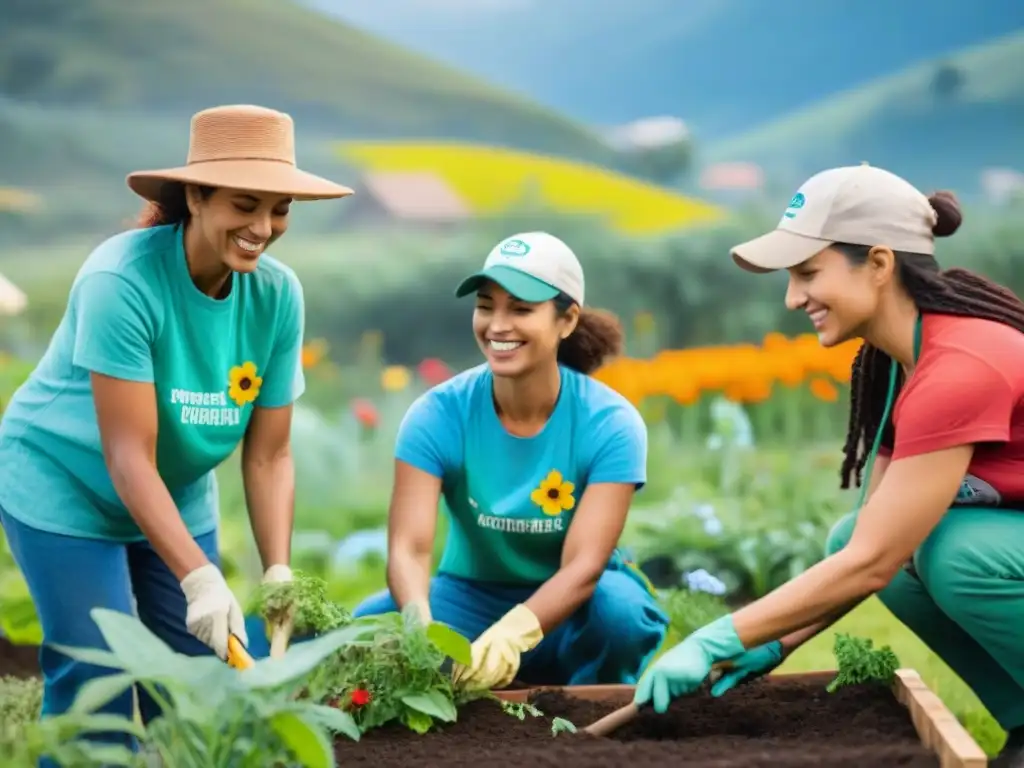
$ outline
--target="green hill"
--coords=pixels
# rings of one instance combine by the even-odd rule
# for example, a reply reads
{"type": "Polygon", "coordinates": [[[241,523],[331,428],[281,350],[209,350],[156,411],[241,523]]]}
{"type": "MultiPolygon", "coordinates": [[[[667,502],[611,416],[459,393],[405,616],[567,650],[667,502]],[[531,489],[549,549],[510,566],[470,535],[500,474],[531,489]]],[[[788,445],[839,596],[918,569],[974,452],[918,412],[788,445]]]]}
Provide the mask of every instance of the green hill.
{"type": "Polygon", "coordinates": [[[115,0],[36,0],[4,4],[4,21],[0,28],[0,92],[18,101],[91,108],[140,109],[179,114],[219,103],[265,103],[299,115],[307,128],[328,129],[340,135],[388,134],[409,137],[464,133],[493,141],[544,145],[547,149],[601,153],[604,146],[583,128],[539,106],[309,10],[289,0],[178,0],[168,3],[115,0]]]}
{"type": "MultiPolygon", "coordinates": [[[[310,170],[352,183],[357,177],[329,149],[338,140],[394,138],[452,138],[500,145],[614,165],[615,153],[586,128],[538,105],[309,10],[289,0],[178,0],[168,3],[115,0],[36,0],[4,3],[0,31],[0,186],[39,191],[45,204],[42,214],[4,227],[0,240],[50,238],[69,230],[115,230],[138,209],[139,201],[125,189],[124,174],[133,169],[177,164],[186,158],[190,114],[215,104],[254,103],[289,111],[296,118],[299,163],[310,170]]],[[[323,206],[302,208],[300,218],[337,215],[323,206]]]]}
{"type": "Polygon", "coordinates": [[[772,176],[791,184],[828,166],[866,161],[892,169],[923,187],[950,187],[970,193],[977,190],[980,170],[987,167],[1024,167],[1024,144],[1019,133],[1024,122],[1024,33],[1017,33],[943,59],[926,62],[863,87],[841,93],[731,139],[707,145],[701,161],[745,160],[760,163],[772,176]]]}

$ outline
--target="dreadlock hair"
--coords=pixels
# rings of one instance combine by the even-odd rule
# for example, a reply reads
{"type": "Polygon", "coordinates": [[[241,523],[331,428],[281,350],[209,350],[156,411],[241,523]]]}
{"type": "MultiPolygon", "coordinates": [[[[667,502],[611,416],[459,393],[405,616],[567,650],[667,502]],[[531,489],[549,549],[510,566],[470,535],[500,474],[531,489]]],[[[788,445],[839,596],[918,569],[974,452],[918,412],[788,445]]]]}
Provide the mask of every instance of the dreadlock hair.
{"type": "MultiPolygon", "coordinates": [[[[1007,325],[1024,333],[1024,303],[1010,290],[966,269],[956,268],[941,270],[933,256],[916,253],[894,252],[899,280],[920,312],[986,319],[1007,325]]],[[[841,471],[841,488],[850,488],[850,475],[854,474],[857,487],[861,486],[863,470],[879,429],[887,397],[891,357],[865,341],[852,365],[850,418],[841,471]]],[[[962,214],[956,197],[950,192],[940,191],[928,198],[938,217],[932,231],[937,238],[952,235],[962,223],[962,214]]],[[[836,242],[833,246],[855,264],[865,264],[871,247],[836,242]]],[[[894,444],[894,428],[890,416],[883,428],[881,444],[891,450],[894,444]]],[[[904,383],[901,370],[893,397],[898,395],[904,383]]]]}

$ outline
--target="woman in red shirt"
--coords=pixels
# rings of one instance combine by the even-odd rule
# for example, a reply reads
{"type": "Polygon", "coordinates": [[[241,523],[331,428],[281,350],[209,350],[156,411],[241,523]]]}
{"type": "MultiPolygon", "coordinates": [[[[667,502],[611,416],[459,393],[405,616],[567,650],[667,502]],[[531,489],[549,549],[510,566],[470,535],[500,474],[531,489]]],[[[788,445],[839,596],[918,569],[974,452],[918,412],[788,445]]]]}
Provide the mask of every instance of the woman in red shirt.
{"type": "Polygon", "coordinates": [[[731,661],[734,667],[712,687],[719,696],[742,680],[769,672],[798,647],[873,593],[967,683],[1009,735],[995,766],[1024,766],[1024,516],[1024,305],[1011,291],[965,269],[941,270],[934,257],[934,237],[955,233],[962,219],[955,196],[942,192],[927,198],[897,175],[866,165],[827,170],[809,179],[794,196],[774,231],[731,250],[735,262],[751,272],[789,271],[786,306],[807,312],[824,347],[859,338],[865,340],[853,366],[850,422],[841,486],[848,488],[852,474],[862,490],[859,506],[835,525],[828,538],[825,559],[766,596],[698,630],[657,660],[640,681],[634,701],[664,712],[671,698],[695,691],[716,662],[731,661]]]}

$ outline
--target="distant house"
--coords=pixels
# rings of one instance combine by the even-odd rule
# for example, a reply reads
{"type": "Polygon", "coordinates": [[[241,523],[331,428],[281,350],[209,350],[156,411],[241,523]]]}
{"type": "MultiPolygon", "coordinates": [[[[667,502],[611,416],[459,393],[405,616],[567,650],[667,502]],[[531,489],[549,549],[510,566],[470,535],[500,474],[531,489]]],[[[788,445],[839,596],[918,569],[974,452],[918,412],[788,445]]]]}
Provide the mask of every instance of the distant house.
{"type": "Polygon", "coordinates": [[[699,183],[702,189],[714,191],[732,191],[736,190],[751,191],[756,191],[763,188],[765,181],[763,169],[754,163],[742,162],[721,162],[705,167],[700,174],[699,183]]]}
{"type": "Polygon", "coordinates": [[[445,228],[465,221],[472,217],[469,207],[453,188],[440,176],[434,173],[417,171],[413,172],[373,172],[363,175],[345,212],[346,226],[372,227],[399,224],[430,229],[445,228]]]}

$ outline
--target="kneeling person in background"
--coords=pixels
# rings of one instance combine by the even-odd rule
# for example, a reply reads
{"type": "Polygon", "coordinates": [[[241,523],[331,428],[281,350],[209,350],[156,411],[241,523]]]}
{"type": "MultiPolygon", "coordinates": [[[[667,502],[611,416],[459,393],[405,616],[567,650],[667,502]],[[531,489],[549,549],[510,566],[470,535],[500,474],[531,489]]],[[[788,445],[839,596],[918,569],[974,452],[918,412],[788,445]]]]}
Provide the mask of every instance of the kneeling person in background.
{"type": "Polygon", "coordinates": [[[579,261],[565,243],[547,233],[535,232],[511,237],[493,248],[482,270],[463,281],[456,295],[477,297],[471,328],[487,361],[428,391],[409,408],[397,436],[395,481],[389,512],[388,588],[357,607],[356,616],[379,614],[417,605],[424,620],[439,619],[473,641],[471,666],[454,668],[455,682],[471,687],[501,688],[517,678],[526,683],[560,685],[635,683],[664,638],[669,623],[645,577],[616,548],[634,493],[646,483],[647,433],[637,408],[616,392],[588,375],[621,347],[621,332],[614,317],[584,307],[584,277],[579,261]],[[451,525],[437,576],[431,578],[431,561],[439,500],[443,496],[451,525]]]}

